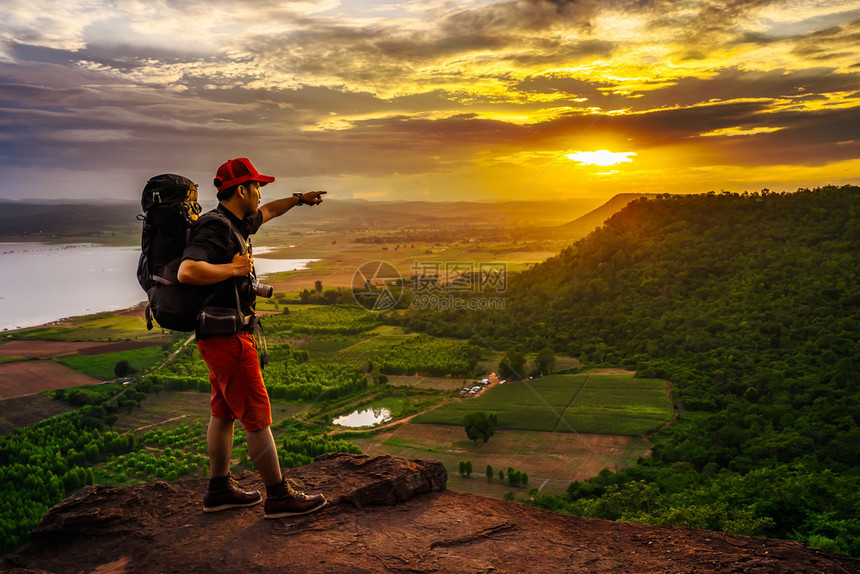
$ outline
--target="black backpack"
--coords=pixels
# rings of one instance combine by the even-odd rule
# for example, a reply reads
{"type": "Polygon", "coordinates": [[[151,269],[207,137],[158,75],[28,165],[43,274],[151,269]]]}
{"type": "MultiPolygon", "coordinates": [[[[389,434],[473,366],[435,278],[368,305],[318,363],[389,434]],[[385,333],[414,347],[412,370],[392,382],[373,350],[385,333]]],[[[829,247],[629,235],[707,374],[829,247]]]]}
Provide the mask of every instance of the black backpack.
{"type": "Polygon", "coordinates": [[[182,254],[190,235],[192,227],[198,220],[201,208],[197,201],[197,186],[185,177],[174,174],[161,174],[150,179],[143,190],[141,204],[144,214],[137,217],[143,222],[141,242],[141,251],[136,277],[149,298],[146,313],[147,329],[152,329],[153,317],[161,327],[178,331],[194,331],[198,314],[203,304],[200,287],[178,283],[177,275],[182,254]]]}

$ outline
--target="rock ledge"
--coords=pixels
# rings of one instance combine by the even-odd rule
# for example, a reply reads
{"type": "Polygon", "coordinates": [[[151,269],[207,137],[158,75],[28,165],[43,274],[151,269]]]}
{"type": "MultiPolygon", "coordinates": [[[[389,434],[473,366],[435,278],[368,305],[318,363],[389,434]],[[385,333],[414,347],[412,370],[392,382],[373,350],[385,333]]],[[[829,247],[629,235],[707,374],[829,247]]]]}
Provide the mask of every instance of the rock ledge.
{"type": "MultiPolygon", "coordinates": [[[[104,574],[222,572],[265,573],[405,573],[428,572],[442,573],[677,572],[783,572],[860,573],[860,561],[815,550],[793,542],[733,536],[712,532],[583,519],[550,513],[530,506],[444,490],[447,476],[442,462],[328,453],[312,464],[287,471],[290,478],[302,479],[308,492],[324,492],[332,504],[318,513],[291,519],[264,520],[261,506],[209,514],[202,512],[203,478],[170,484],[161,482],[129,487],[90,486],[51,509],[33,535],[30,543],[0,563],[0,571],[20,574],[80,572],[104,574]]],[[[261,488],[257,473],[245,472],[236,476],[244,488],[261,488]]]]}

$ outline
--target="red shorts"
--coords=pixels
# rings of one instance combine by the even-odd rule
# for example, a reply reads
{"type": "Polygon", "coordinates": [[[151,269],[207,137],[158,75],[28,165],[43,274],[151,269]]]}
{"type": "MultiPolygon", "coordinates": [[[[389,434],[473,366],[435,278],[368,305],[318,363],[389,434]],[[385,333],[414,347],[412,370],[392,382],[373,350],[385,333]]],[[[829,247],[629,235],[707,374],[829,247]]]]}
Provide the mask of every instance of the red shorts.
{"type": "Polygon", "coordinates": [[[264,383],[258,357],[256,343],[252,334],[240,333],[235,335],[219,336],[198,340],[197,345],[201,356],[207,364],[212,391],[210,402],[212,417],[224,420],[232,420],[239,419],[246,431],[258,431],[270,426],[272,422],[270,401],[264,383]]]}

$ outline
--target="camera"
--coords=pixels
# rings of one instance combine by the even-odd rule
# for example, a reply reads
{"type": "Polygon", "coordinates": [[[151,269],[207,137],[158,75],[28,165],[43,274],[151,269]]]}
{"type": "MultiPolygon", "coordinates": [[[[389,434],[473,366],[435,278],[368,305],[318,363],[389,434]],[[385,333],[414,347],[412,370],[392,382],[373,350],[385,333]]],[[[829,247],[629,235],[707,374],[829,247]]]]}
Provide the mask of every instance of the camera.
{"type": "Polygon", "coordinates": [[[273,288],[272,286],[260,283],[258,281],[254,281],[249,285],[249,290],[252,295],[261,297],[266,298],[270,298],[273,294],[273,288]]]}

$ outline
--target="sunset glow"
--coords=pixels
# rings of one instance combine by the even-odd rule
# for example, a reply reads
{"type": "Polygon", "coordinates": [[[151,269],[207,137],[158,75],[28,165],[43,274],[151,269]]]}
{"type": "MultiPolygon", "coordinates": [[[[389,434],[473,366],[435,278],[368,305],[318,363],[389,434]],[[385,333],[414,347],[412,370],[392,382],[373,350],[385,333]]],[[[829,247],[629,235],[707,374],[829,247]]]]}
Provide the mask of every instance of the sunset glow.
{"type": "Polygon", "coordinates": [[[557,197],[607,197],[624,191],[690,193],[721,189],[737,191],[780,190],[860,182],[860,69],[857,65],[856,22],[860,20],[860,0],[755,1],[716,5],[709,1],[608,2],[561,0],[406,2],[383,0],[315,0],[236,6],[223,0],[165,2],[154,12],[145,4],[74,0],[6,0],[7,18],[0,20],[0,159],[3,169],[0,198],[95,197],[94,178],[131,200],[151,174],[179,172],[200,183],[204,198],[215,167],[229,157],[247,156],[278,178],[267,191],[273,194],[326,187],[334,198],[477,200],[517,198],[524,187],[549,189],[557,197]],[[577,150],[559,163],[559,150],[577,150]]]}
{"type": "Polygon", "coordinates": [[[596,151],[578,151],[572,154],[567,155],[566,157],[583,165],[611,166],[621,163],[629,163],[633,161],[630,157],[637,154],[633,152],[612,152],[604,149],[596,151]]]}

